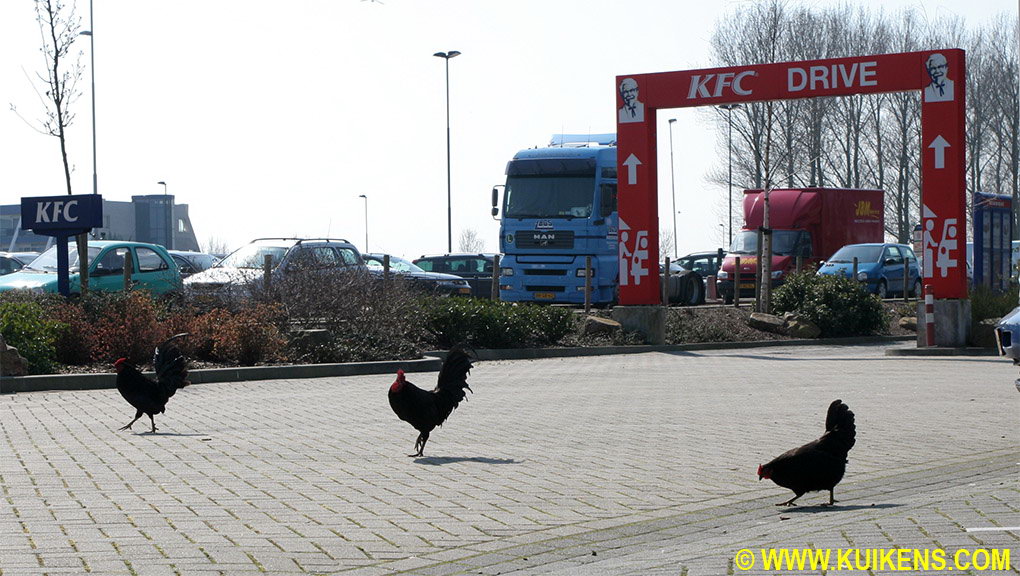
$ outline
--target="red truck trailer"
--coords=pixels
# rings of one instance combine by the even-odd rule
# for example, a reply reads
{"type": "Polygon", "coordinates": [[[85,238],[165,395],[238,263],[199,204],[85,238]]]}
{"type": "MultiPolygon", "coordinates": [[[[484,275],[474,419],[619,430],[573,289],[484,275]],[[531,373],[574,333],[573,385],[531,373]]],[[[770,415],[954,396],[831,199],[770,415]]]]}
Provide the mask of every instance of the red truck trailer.
{"type": "MultiPolygon", "coordinates": [[[[773,252],[770,283],[774,287],[780,285],[795,268],[797,257],[802,258],[803,266],[811,266],[830,257],[838,249],[847,244],[882,242],[884,238],[884,191],[877,190],[823,188],[774,189],[769,194],[773,252]]],[[[758,231],[764,221],[764,194],[762,190],[745,190],[743,202],[744,226],[734,237],[729,251],[718,274],[717,285],[720,294],[727,303],[732,303],[735,289],[739,289],[741,298],[754,296],[757,269],[758,231]],[[738,278],[734,269],[736,256],[741,258],[741,268],[738,278]]]]}

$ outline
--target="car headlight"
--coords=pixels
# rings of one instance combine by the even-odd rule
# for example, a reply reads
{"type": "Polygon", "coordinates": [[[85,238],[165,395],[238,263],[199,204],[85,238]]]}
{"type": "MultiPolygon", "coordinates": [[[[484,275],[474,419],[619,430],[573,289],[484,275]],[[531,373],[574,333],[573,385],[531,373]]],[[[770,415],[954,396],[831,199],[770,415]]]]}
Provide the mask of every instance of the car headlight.
{"type": "Polygon", "coordinates": [[[717,279],[720,280],[725,280],[729,279],[729,274],[728,272],[723,270],[719,270],[717,274],[717,279]]]}
{"type": "Polygon", "coordinates": [[[515,271],[511,268],[500,267],[500,275],[503,276],[513,276],[515,271]]]}
{"type": "Polygon", "coordinates": [[[859,271],[857,275],[857,280],[863,282],[867,282],[868,280],[868,273],[865,271],[859,271]]]}

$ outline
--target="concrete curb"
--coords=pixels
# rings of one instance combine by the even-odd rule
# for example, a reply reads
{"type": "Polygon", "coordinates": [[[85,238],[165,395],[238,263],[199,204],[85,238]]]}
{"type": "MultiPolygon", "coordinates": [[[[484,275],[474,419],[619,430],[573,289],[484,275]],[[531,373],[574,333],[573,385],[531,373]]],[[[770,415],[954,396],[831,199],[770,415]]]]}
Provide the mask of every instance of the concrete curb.
{"type": "MultiPolygon", "coordinates": [[[[426,352],[426,357],[421,359],[334,364],[317,364],[243,367],[190,370],[189,375],[192,384],[203,384],[263,380],[278,380],[394,373],[399,369],[409,372],[432,372],[439,371],[445,352],[426,352]]],[[[690,352],[704,350],[741,349],[783,346],[826,345],[855,345],[916,340],[916,336],[888,336],[847,338],[704,343],[676,345],[648,345],[562,348],[503,349],[478,349],[475,353],[479,361],[536,359],[562,357],[575,357],[656,352],[690,352]]],[[[116,375],[112,373],[95,374],[61,374],[0,378],[0,394],[29,392],[107,389],[116,388],[116,375]]]]}
{"type": "Polygon", "coordinates": [[[998,356],[997,352],[994,348],[964,347],[955,348],[945,347],[911,348],[901,348],[889,349],[885,351],[885,356],[908,356],[912,357],[925,356],[998,356]]]}

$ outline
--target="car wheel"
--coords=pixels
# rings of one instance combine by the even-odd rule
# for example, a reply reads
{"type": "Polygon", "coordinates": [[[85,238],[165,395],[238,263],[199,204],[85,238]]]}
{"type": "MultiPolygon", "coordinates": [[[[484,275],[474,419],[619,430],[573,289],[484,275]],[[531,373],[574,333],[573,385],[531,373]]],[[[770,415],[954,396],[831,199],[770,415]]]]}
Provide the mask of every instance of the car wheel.
{"type": "Polygon", "coordinates": [[[881,280],[878,285],[877,292],[878,297],[883,300],[888,297],[888,293],[887,284],[885,280],[881,280]]]}
{"type": "Polygon", "coordinates": [[[919,278],[915,280],[912,291],[911,290],[910,296],[915,299],[920,297],[922,293],[922,284],[919,278]]]}

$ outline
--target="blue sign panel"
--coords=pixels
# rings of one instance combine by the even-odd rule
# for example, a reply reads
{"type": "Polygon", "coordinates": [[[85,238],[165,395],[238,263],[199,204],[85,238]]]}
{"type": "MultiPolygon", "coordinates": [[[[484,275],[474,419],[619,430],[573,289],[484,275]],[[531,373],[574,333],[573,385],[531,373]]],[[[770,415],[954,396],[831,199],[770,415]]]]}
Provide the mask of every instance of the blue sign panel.
{"type": "Polygon", "coordinates": [[[973,220],[974,226],[973,272],[975,285],[985,285],[996,291],[1004,291],[1008,289],[1012,273],[1011,246],[1012,226],[1012,198],[1008,195],[991,194],[977,192],[973,193],[974,210],[973,220]]]}
{"type": "Polygon", "coordinates": [[[102,196],[95,194],[70,195],[22,198],[21,207],[22,229],[31,230],[37,234],[55,236],[66,236],[81,233],[96,227],[102,227],[102,196]]]}

